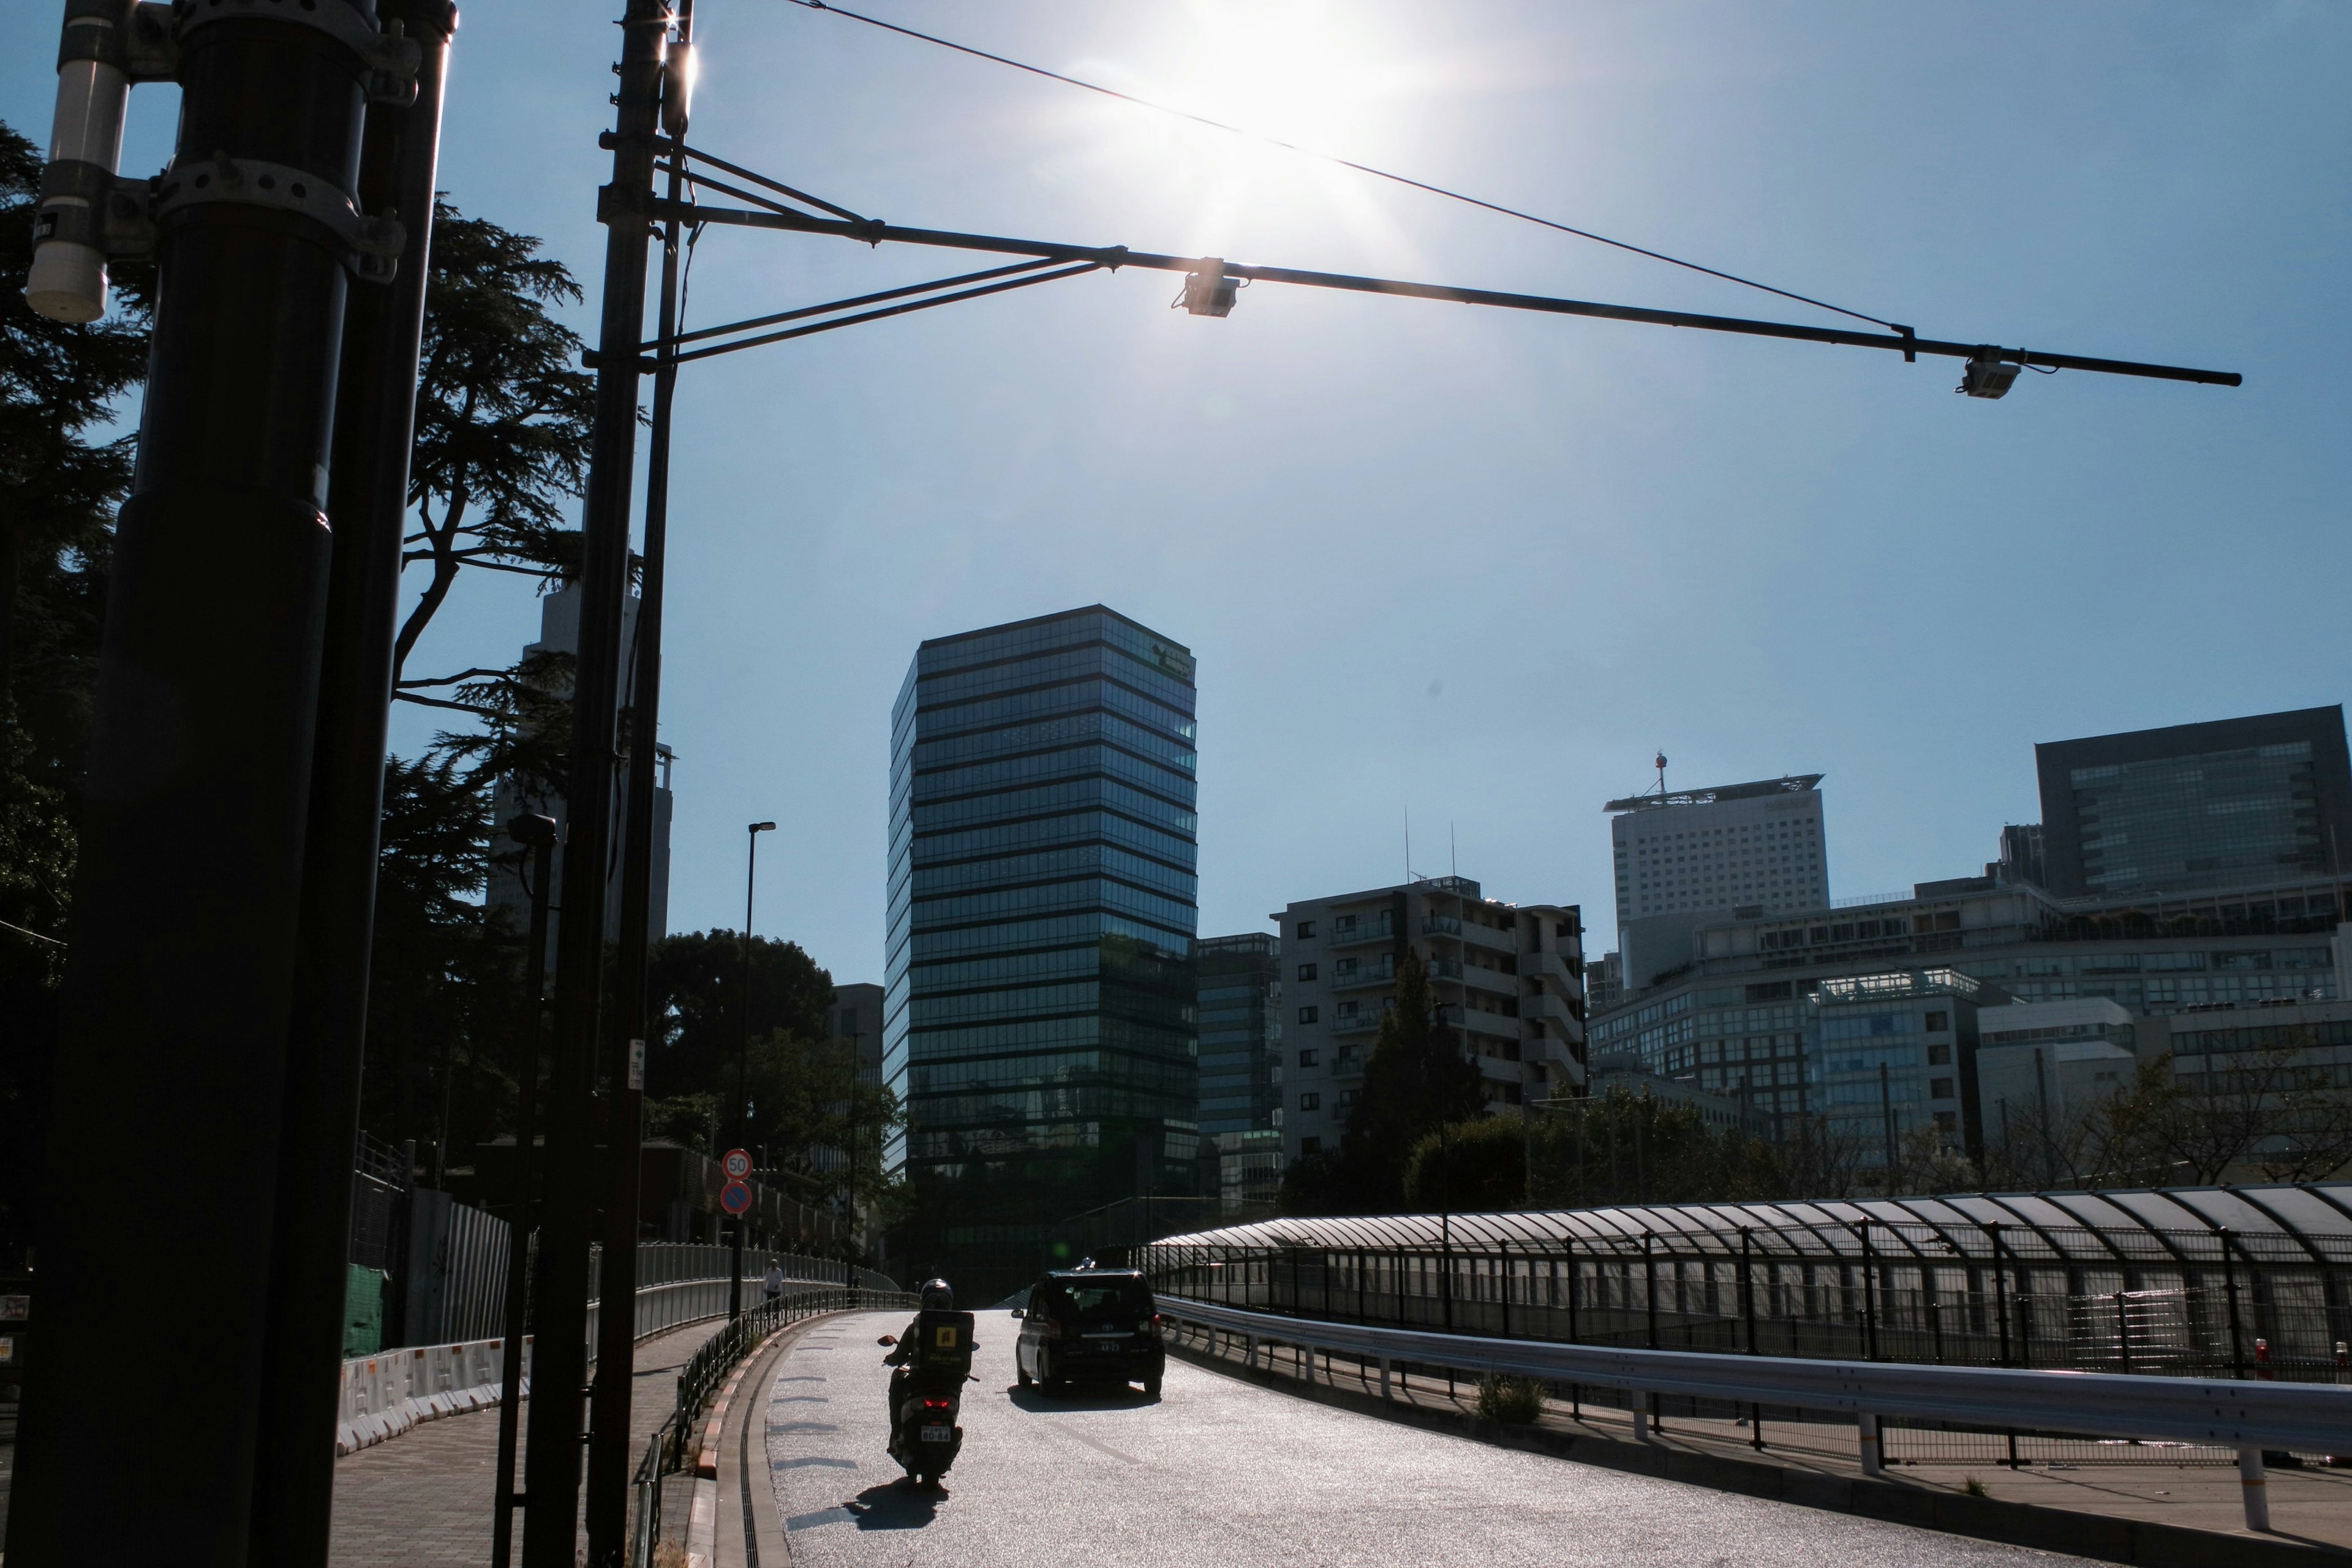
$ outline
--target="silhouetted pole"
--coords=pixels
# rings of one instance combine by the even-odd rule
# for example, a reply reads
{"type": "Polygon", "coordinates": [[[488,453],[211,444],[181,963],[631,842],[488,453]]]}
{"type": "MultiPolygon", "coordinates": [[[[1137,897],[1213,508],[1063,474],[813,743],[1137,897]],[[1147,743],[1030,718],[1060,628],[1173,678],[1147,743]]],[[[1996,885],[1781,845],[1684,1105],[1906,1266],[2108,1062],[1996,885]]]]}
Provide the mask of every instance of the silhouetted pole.
{"type": "Polygon", "coordinates": [[[558,823],[542,814],[522,813],[505,825],[509,837],[530,849],[531,910],[524,990],[526,1004],[518,1055],[516,1137],[509,1216],[509,1241],[501,1343],[501,1391],[494,1503],[492,1562],[495,1568],[509,1568],[515,1509],[514,1469],[519,1433],[529,1291],[530,1239],[534,1212],[530,1173],[534,1153],[536,1087],[541,1066],[546,1008],[545,981],[552,853],[558,838],[558,823]]]}
{"type": "MultiPolygon", "coordinates": [[[[748,1136],[748,1059],[752,1030],[751,1016],[754,994],[755,958],[752,933],[758,834],[775,829],[772,821],[748,824],[746,914],[743,934],[744,951],[744,997],[734,1110],[735,1138],[740,1144],[748,1136]]],[[[741,1277],[748,1214],[733,1217],[728,1314],[731,1322],[740,1316],[741,1277]]]]}
{"type": "MultiPolygon", "coordinates": [[[[622,880],[606,1143],[611,1181],[601,1267],[597,1372],[593,1385],[585,1516],[588,1563],[593,1568],[620,1568],[626,1552],[626,1513],[633,1453],[631,1417],[644,1074],[649,1034],[647,963],[651,928],[667,488],[676,370],[669,349],[656,377],[649,447],[640,592],[626,719],[627,794],[624,816],[622,880]]],[[[664,74],[663,128],[673,138],[683,139],[691,70],[690,4],[682,5],[664,74]]],[[[677,331],[680,226],[675,219],[664,226],[658,337],[665,342],[677,331]]],[[[667,175],[667,195],[675,202],[681,193],[682,173],[674,158],[667,175]]]]}
{"type": "Polygon", "coordinates": [[[612,779],[642,340],[654,148],[668,10],[655,0],[626,0],[611,183],[599,193],[599,218],[609,226],[597,367],[596,421],[583,520],[580,634],[575,667],[572,748],[564,795],[566,820],[543,1184],[526,1488],[524,1560],[529,1568],[576,1568],[580,1497],[586,1296],[593,1180],[593,1089],[603,978],[607,860],[613,843],[612,779]]]}
{"type": "MultiPolygon", "coordinates": [[[[337,206],[357,177],[366,84],[396,93],[399,54],[360,6],[324,0],[310,9],[211,6],[176,10],[152,40],[173,45],[181,95],[174,172],[156,191],[160,278],[133,491],[118,519],[82,809],[70,954],[50,1125],[88,1131],[142,1170],[136,1246],[123,1244],[121,1184],[95,1178],[87,1138],[52,1137],[41,1203],[41,1353],[29,1362],[6,1552],[16,1568],[87,1562],[247,1568],[269,1340],[273,1236],[286,1077],[328,577],[331,427],[350,266],[380,277],[397,234],[337,206]],[[186,1443],[125,1442],[125,1411],[152,1429],[200,1435],[186,1443]],[[157,1366],[205,1369],[201,1376],[157,1376],[157,1366]],[[156,1309],[157,1281],[172,1282],[169,1310],[156,1309]]],[[[72,0],[65,52],[108,47],[159,16],[72,0]]],[[[106,172],[61,161],[49,173],[70,184],[106,172]]]]}
{"type": "Polygon", "coordinates": [[[397,211],[407,235],[391,286],[356,289],[348,299],[335,407],[335,454],[328,511],[332,541],[278,1171],[275,1265],[255,1483],[252,1562],[276,1568],[323,1568],[328,1560],[349,1260],[351,1198],[359,1118],[387,733],[420,344],[424,322],[445,66],[457,15],[448,0],[379,0],[379,21],[399,25],[423,49],[415,103],[370,105],[357,187],[363,211],[397,211]]]}

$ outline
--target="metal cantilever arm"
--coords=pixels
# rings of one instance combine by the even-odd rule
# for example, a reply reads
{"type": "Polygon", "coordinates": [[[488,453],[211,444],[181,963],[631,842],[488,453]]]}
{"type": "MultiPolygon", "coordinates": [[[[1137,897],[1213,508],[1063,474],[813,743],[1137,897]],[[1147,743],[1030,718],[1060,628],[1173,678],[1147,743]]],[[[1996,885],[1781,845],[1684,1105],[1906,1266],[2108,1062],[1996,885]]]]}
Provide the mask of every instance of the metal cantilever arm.
{"type": "Polygon", "coordinates": [[[1916,337],[1908,333],[1871,332],[1293,268],[1251,265],[1133,250],[902,226],[870,219],[835,219],[781,210],[741,210],[656,200],[650,204],[649,216],[828,236],[876,245],[887,242],[1031,257],[1115,270],[1125,266],[1190,274],[1215,267],[1225,276],[1244,279],[1848,346],[1968,360],[1991,360],[2046,370],[2067,369],[2233,387],[2242,384],[2241,374],[1916,337]]]}

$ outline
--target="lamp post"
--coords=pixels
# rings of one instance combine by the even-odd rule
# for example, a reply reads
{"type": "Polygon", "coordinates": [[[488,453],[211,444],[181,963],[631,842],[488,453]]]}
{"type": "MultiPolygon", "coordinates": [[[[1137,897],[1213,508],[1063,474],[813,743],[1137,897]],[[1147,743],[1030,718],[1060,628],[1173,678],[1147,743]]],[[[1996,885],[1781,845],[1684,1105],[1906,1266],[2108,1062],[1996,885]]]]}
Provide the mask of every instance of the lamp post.
{"type": "MultiPolygon", "coordinates": [[[[753,903],[756,883],[756,854],[758,835],[776,828],[773,821],[748,824],[746,911],[743,931],[744,952],[744,994],[734,1111],[735,1131],[739,1142],[748,1133],[747,1096],[749,1047],[751,1043],[754,971],[754,953],[752,944],[753,903]]],[[[740,1316],[741,1278],[747,1216],[737,1215],[733,1226],[729,1296],[729,1316],[730,1323],[740,1316]]]]}
{"type": "Polygon", "coordinates": [[[558,839],[558,824],[546,815],[525,812],[507,823],[508,836],[530,850],[530,914],[526,964],[526,1007],[517,1078],[517,1129],[504,1315],[492,1557],[496,1568],[506,1568],[510,1563],[515,1508],[514,1465],[519,1442],[531,1208],[530,1169],[534,1136],[534,1100],[543,1048],[546,1003],[545,984],[552,854],[558,839]]]}

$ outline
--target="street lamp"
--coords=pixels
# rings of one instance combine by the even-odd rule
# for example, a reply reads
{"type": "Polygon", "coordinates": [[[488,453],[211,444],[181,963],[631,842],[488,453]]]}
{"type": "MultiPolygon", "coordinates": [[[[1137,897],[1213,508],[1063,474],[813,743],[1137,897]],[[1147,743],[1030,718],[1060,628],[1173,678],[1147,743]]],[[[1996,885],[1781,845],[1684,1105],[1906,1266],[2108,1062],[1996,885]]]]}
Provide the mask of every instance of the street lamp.
{"type": "Polygon", "coordinates": [[[509,837],[530,849],[530,875],[525,884],[531,901],[526,963],[526,1006],[517,1077],[516,1140],[504,1320],[492,1560],[500,1568],[511,1562],[513,1515],[519,1501],[514,1489],[514,1464],[519,1439],[524,1326],[527,1307],[530,1203],[530,1165],[534,1138],[534,1100],[542,1050],[551,862],[560,830],[554,818],[528,811],[510,819],[505,827],[509,837]]]}
{"type": "MultiPolygon", "coordinates": [[[[734,1112],[736,1134],[739,1141],[748,1135],[747,1098],[748,1061],[751,1040],[754,967],[752,941],[753,902],[756,881],[756,854],[758,836],[777,826],[772,820],[748,824],[746,913],[743,930],[744,957],[744,993],[734,1112]]],[[[730,1322],[740,1317],[744,1243],[749,1215],[734,1216],[729,1296],[729,1316],[730,1322]]]]}

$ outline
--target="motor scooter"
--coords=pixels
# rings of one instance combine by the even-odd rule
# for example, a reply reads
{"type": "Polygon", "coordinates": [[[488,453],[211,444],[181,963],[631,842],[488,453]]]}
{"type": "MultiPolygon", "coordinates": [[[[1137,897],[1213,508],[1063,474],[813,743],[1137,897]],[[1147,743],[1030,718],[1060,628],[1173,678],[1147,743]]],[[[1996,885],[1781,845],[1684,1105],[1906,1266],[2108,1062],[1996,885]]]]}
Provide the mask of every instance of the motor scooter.
{"type": "MultiPolygon", "coordinates": [[[[887,1449],[890,1458],[904,1468],[908,1479],[920,1485],[936,1484],[951,1467],[960,1449],[963,1434],[958,1422],[961,1385],[970,1375],[961,1370],[929,1366],[918,1363],[908,1368],[898,1406],[887,1449]]],[[[887,1347],[899,1343],[896,1336],[885,1334],[877,1342],[887,1347]]]]}

